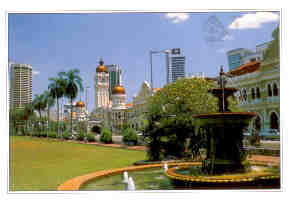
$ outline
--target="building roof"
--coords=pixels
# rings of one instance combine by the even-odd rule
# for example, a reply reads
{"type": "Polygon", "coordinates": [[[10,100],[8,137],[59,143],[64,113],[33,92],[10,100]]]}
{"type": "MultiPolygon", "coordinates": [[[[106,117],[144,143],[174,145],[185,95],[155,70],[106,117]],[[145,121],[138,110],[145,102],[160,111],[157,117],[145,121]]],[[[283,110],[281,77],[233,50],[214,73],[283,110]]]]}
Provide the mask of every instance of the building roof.
{"type": "Polygon", "coordinates": [[[163,88],[153,88],[153,92],[156,92],[162,89],[163,88]]]}
{"type": "Polygon", "coordinates": [[[128,108],[132,107],[133,105],[133,103],[127,103],[126,106],[128,108]]]}
{"type": "Polygon", "coordinates": [[[85,105],[83,101],[79,101],[76,103],[76,107],[85,107],[85,105]]]}
{"type": "Polygon", "coordinates": [[[125,90],[123,86],[119,85],[118,85],[114,87],[112,91],[113,96],[115,94],[125,94],[125,90]]]}
{"type": "Polygon", "coordinates": [[[96,69],[96,72],[100,72],[98,73],[103,72],[104,72],[108,73],[107,68],[104,64],[104,62],[102,59],[99,63],[99,64],[96,69]]]}
{"type": "Polygon", "coordinates": [[[231,75],[238,76],[245,74],[255,72],[253,71],[258,71],[260,67],[260,61],[252,61],[250,62],[249,62],[240,66],[233,70],[229,72],[231,75]]]}

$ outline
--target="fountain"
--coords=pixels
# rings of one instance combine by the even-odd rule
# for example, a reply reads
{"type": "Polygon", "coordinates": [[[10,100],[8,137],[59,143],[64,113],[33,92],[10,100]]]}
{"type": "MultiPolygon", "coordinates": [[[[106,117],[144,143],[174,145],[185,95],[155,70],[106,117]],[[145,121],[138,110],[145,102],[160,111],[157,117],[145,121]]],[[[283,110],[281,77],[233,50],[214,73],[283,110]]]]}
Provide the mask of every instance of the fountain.
{"type": "Polygon", "coordinates": [[[279,179],[280,175],[279,173],[269,172],[268,168],[264,168],[264,171],[254,171],[255,169],[250,166],[246,160],[247,155],[243,147],[243,129],[248,126],[252,118],[256,116],[256,114],[251,112],[230,112],[227,98],[233,95],[238,89],[232,88],[226,88],[227,76],[222,67],[221,68],[218,80],[219,88],[209,90],[209,92],[218,98],[218,102],[219,112],[215,113],[202,114],[194,116],[197,120],[198,126],[206,132],[207,148],[206,158],[202,162],[201,167],[198,168],[199,173],[196,174],[196,169],[193,173],[183,174],[174,168],[171,168],[166,171],[166,175],[174,181],[183,181],[190,185],[194,183],[200,184],[201,183],[225,183],[233,185],[233,183],[240,182],[248,182],[261,181],[267,179],[279,179]]]}
{"type": "Polygon", "coordinates": [[[123,181],[122,182],[126,184],[128,184],[129,180],[128,173],[126,170],[124,173],[123,171],[123,181]]]}
{"type": "Polygon", "coordinates": [[[164,171],[167,171],[168,169],[168,164],[166,163],[164,163],[163,167],[164,171]]]}
{"type": "Polygon", "coordinates": [[[129,177],[128,185],[127,186],[127,190],[132,191],[136,190],[135,189],[135,186],[134,181],[132,177],[129,177]]]}

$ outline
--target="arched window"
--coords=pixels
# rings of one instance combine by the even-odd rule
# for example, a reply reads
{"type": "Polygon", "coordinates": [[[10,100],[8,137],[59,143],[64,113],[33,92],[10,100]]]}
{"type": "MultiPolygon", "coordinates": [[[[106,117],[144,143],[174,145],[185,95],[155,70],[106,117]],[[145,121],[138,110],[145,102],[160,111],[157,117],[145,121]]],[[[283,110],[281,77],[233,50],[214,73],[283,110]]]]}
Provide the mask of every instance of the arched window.
{"type": "Polygon", "coordinates": [[[258,86],[256,89],[256,97],[259,98],[261,97],[260,92],[260,90],[258,86]]]}
{"type": "Polygon", "coordinates": [[[272,85],[268,84],[268,96],[271,97],[272,95],[272,91],[271,86],[272,85]]]}
{"type": "Polygon", "coordinates": [[[247,101],[247,93],[245,88],[243,91],[243,100],[246,101],[247,101]]]}
{"type": "Polygon", "coordinates": [[[257,116],[255,120],[255,126],[254,126],[257,131],[259,131],[261,128],[261,120],[259,116],[257,116]]]}
{"type": "Polygon", "coordinates": [[[273,86],[273,96],[278,96],[278,88],[276,83],[274,83],[273,86]]]}
{"type": "Polygon", "coordinates": [[[253,88],[252,87],[251,92],[252,99],[255,99],[255,89],[253,88]]]}
{"type": "Polygon", "coordinates": [[[277,114],[274,112],[273,111],[270,117],[270,129],[279,129],[279,122],[277,114]]]}

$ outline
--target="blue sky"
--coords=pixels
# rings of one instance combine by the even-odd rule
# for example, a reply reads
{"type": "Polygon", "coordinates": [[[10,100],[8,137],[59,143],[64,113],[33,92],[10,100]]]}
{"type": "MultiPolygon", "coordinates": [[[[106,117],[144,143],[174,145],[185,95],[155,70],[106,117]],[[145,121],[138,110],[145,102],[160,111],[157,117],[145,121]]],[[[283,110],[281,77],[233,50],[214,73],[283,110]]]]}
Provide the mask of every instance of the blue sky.
{"type": "MultiPolygon", "coordinates": [[[[110,13],[102,14],[98,13],[88,14],[8,14],[8,38],[9,60],[18,63],[24,63],[32,65],[35,71],[33,79],[33,95],[38,94],[47,89],[49,77],[55,77],[58,72],[74,68],[80,69],[84,86],[90,86],[89,95],[89,110],[94,109],[94,75],[99,59],[103,58],[105,64],[119,64],[123,71],[123,84],[127,93],[127,101],[131,102],[133,94],[137,94],[144,80],[150,81],[149,51],[173,48],[181,48],[181,52],[186,58],[186,74],[204,72],[206,76],[216,76],[221,64],[228,71],[226,51],[236,48],[247,48],[255,50],[256,45],[272,40],[271,33],[279,23],[279,13],[273,12],[215,13],[209,13],[110,13]],[[208,23],[215,19],[215,32],[208,32],[208,23]],[[217,41],[211,42],[206,41],[206,37],[211,36],[217,37],[217,41]]],[[[153,55],[154,87],[162,87],[165,83],[166,72],[165,68],[166,64],[164,55],[153,55]]],[[[81,97],[84,99],[84,92],[81,97]]]]}

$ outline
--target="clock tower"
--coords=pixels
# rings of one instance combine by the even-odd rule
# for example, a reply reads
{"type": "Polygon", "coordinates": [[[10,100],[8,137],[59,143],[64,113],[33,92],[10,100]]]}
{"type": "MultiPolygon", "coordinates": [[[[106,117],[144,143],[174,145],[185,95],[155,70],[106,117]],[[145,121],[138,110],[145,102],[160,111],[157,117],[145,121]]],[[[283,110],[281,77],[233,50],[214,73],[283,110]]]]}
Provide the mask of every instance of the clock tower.
{"type": "Polygon", "coordinates": [[[104,67],[104,61],[102,60],[101,59],[97,68],[96,67],[95,84],[95,107],[98,108],[105,108],[109,107],[109,74],[105,65],[104,67]]]}

